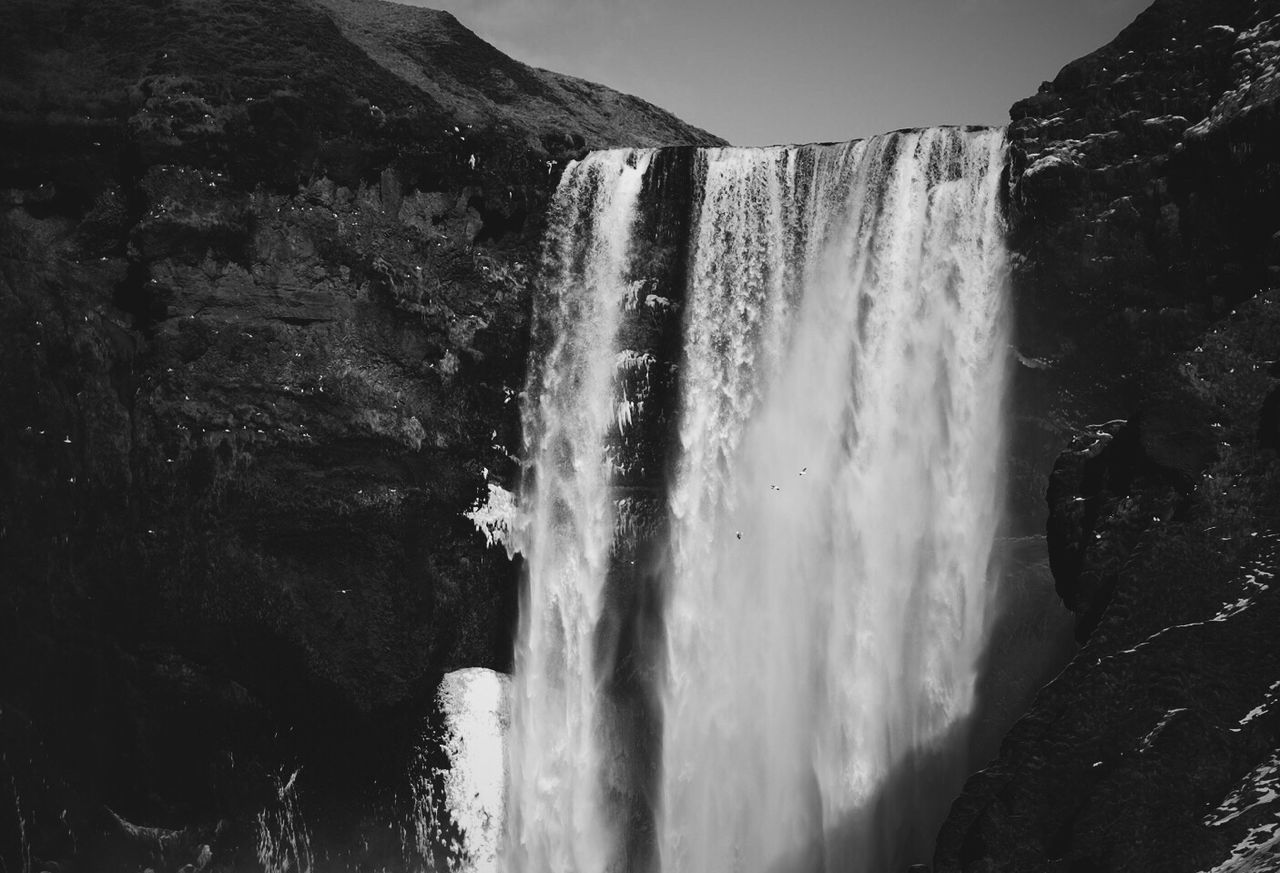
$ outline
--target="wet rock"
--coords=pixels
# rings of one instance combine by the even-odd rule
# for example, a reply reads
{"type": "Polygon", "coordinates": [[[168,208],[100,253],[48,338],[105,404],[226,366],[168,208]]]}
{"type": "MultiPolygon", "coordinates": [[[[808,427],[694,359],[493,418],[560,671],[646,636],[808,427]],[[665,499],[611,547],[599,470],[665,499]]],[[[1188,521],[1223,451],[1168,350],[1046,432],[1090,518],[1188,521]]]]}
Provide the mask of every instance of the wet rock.
{"type": "MultiPolygon", "coordinates": [[[[1280,472],[1268,441],[1278,303],[1269,278],[1278,219],[1265,204],[1277,195],[1272,48],[1280,7],[1275,3],[1159,1],[1110,45],[1072,65],[1011,113],[1011,230],[1021,358],[1044,365],[1017,369],[1015,452],[1023,476],[1044,476],[1050,560],[1058,592],[1077,616],[1078,654],[1006,737],[999,756],[968,782],[938,838],[935,870],[1207,870],[1260,852],[1256,821],[1232,815],[1234,797],[1247,795],[1280,743],[1272,701],[1280,670],[1266,629],[1280,619],[1276,518],[1280,516],[1280,472]]],[[[1275,802],[1259,789],[1259,817],[1276,815],[1275,802]]]]}
{"type": "Polygon", "coordinates": [[[1111,44],[1068,66],[1035,96],[1014,106],[1009,130],[1011,171],[1009,200],[1019,354],[1049,365],[1033,373],[1020,367],[1014,384],[1016,417],[1014,452],[1021,459],[1014,483],[1015,513],[1032,533],[1043,521],[1039,501],[1057,455],[1082,423],[1130,417],[1155,389],[1171,354],[1191,348],[1211,323],[1268,285],[1267,252],[1277,226],[1268,202],[1275,197],[1275,150],[1247,146],[1275,140],[1265,90],[1252,89],[1247,103],[1223,102],[1228,94],[1268,70],[1257,47],[1268,41],[1273,13],[1267,4],[1160,1],[1147,10],[1111,44]],[[1211,131],[1197,126],[1211,116],[1216,119],[1211,131]]]}
{"type": "Polygon", "coordinates": [[[1057,589],[1065,604],[1078,614],[1077,636],[1085,640],[1108,603],[1118,574],[1148,527],[1175,518],[1203,471],[1218,457],[1215,435],[1209,421],[1213,412],[1201,398],[1188,389],[1148,401],[1132,421],[1115,421],[1076,439],[1055,465],[1046,497],[1049,506],[1048,549],[1057,589]]]}

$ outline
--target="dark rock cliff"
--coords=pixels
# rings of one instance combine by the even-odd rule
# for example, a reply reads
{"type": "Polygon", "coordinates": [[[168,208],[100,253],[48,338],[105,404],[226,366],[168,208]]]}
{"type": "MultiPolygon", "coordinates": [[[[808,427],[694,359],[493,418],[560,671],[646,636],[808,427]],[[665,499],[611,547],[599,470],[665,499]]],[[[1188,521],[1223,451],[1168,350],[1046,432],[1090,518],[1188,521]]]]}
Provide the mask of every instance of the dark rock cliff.
{"type": "Polygon", "coordinates": [[[1014,405],[1020,506],[1030,507],[1047,495],[1049,556],[1059,594],[1076,615],[1080,651],[1006,738],[995,761],[970,780],[938,839],[936,871],[1141,871],[1268,870],[1280,868],[1275,785],[1280,769],[1280,652],[1274,631],[1280,618],[1280,465],[1275,442],[1280,345],[1280,152],[1280,3],[1158,0],[1111,44],[1069,66],[1012,110],[1010,206],[1020,361],[1014,405]]]}
{"type": "MultiPolygon", "coordinates": [[[[445,14],[359,0],[13,0],[0,9],[0,858],[8,870],[248,869],[256,865],[257,814],[313,834],[313,853],[338,869],[401,864],[413,841],[405,763],[415,757],[440,672],[463,665],[506,666],[517,569],[461,516],[492,482],[512,484],[529,329],[528,304],[543,214],[560,167],[586,147],[717,141],[635,98],[512,62],[445,14]],[[298,796],[310,820],[290,824],[298,796]]],[[[1280,737],[1280,597],[1273,591],[1280,537],[1280,124],[1280,7],[1275,0],[1159,0],[1112,44],[1071,65],[1012,111],[1010,192],[1020,361],[1015,390],[1015,527],[1036,573],[1036,537],[1046,527],[1052,572],[1084,647],[1008,736],[996,760],[967,784],[938,840],[937,871],[1201,871],[1237,856],[1274,870],[1280,737]]],[[[652,703],[623,683],[615,696],[643,743],[652,703]]],[[[642,660],[640,625],[617,629],[619,665],[642,660]]]]}
{"type": "Polygon", "coordinates": [[[589,146],[719,142],[639,99],[519,64],[484,44],[447,14],[376,2],[284,0],[17,0],[0,10],[0,698],[0,858],[9,870],[173,870],[211,850],[210,870],[254,865],[255,814],[273,805],[291,773],[308,810],[315,854],[344,869],[403,861],[408,770],[440,673],[463,665],[507,666],[517,570],[462,517],[490,482],[512,484],[520,439],[517,395],[524,385],[530,285],[546,203],[564,162],[589,146]]]}

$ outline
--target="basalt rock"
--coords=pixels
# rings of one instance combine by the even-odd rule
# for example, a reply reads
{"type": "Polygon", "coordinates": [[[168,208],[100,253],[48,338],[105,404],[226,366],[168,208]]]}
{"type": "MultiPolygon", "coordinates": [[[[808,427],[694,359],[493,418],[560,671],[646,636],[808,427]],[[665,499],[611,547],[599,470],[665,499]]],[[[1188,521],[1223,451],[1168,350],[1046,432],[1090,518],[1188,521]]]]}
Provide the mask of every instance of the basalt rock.
{"type": "Polygon", "coordinates": [[[1050,476],[1046,498],[1049,506],[1048,535],[1049,558],[1057,590],[1065,605],[1078,615],[1077,636],[1086,640],[1109,601],[1119,574],[1143,534],[1153,525],[1177,518],[1194,492],[1200,475],[1218,456],[1213,409],[1207,401],[1189,389],[1147,402],[1131,422],[1110,422],[1079,436],[1058,459],[1050,476]]]}
{"type": "Polygon", "coordinates": [[[1085,423],[1131,417],[1148,399],[1164,390],[1170,354],[1194,347],[1207,328],[1273,282],[1275,217],[1270,206],[1276,193],[1273,96],[1267,86],[1274,76],[1274,12],[1268,4],[1160,0],[1110,44],[1066,67],[1036,95],[1013,106],[1010,127],[1010,226],[1020,366],[1015,387],[1016,453],[1027,472],[1014,481],[1021,517],[1035,518],[1054,457],[1085,423]]]}
{"type": "Polygon", "coordinates": [[[719,141],[632,97],[520,65],[486,45],[446,14],[375,2],[314,4],[297,0],[18,2],[0,12],[0,570],[0,783],[0,857],[8,869],[257,869],[261,833],[346,866],[406,865],[413,850],[408,777],[441,673],[463,665],[508,668],[518,568],[462,516],[492,483],[513,486],[520,441],[517,396],[524,384],[530,294],[544,209],[563,164],[590,146],[719,141]]]}
{"type": "Polygon", "coordinates": [[[1157,1],[1111,44],[1071,65],[1012,110],[1010,209],[1020,360],[1014,401],[1020,506],[1047,492],[1048,551],[1059,595],[1076,616],[1081,650],[1008,735],[994,761],[969,781],[938,838],[937,871],[1181,871],[1273,869],[1279,670],[1272,629],[1280,618],[1280,590],[1274,586],[1280,547],[1280,465],[1272,447],[1280,297],[1274,265],[1280,156],[1275,104],[1280,3],[1157,1]]]}

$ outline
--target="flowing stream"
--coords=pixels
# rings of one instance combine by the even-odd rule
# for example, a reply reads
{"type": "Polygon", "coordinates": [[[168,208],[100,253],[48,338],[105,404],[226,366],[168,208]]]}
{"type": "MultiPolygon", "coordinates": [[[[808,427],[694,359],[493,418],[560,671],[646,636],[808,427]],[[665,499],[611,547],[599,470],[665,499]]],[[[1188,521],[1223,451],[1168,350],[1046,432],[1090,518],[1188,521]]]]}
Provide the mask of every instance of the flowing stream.
{"type": "Polygon", "coordinates": [[[993,543],[1000,517],[1006,336],[1005,253],[999,195],[1005,145],[999,130],[937,128],[836,145],[664,152],[623,150],[592,153],[566,170],[552,206],[537,315],[539,355],[525,401],[529,477],[523,492],[520,547],[528,560],[512,694],[506,868],[521,873],[848,871],[889,869],[958,786],[941,761],[963,744],[992,607],[993,543]],[[688,202],[654,212],[678,172],[687,175],[688,202]]]}

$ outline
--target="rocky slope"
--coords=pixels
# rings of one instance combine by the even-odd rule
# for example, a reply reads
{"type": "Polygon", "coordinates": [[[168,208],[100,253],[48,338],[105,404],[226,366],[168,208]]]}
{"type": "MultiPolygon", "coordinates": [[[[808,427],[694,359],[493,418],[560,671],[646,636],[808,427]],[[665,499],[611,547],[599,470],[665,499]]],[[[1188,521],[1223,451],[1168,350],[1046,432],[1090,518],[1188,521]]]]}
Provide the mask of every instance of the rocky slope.
{"type": "Polygon", "coordinates": [[[1158,0],[1111,44],[1073,63],[1012,110],[1011,215],[1021,362],[1015,401],[1022,506],[1048,495],[1048,550],[1059,594],[1076,615],[1081,651],[1009,734],[993,764],[970,780],[939,837],[936,871],[1231,871],[1280,869],[1276,782],[1280,727],[1280,654],[1274,630],[1280,617],[1280,461],[1276,436],[1280,367],[1280,126],[1277,122],[1280,3],[1158,0]]]}
{"type": "Polygon", "coordinates": [[[633,97],[520,65],[484,44],[447,14],[370,2],[287,0],[17,0],[0,10],[0,570],[0,856],[9,870],[243,869],[281,846],[258,847],[257,813],[265,810],[276,835],[314,833],[313,853],[340,868],[405,863],[412,850],[410,769],[440,673],[462,665],[507,666],[516,568],[462,517],[490,482],[512,484],[527,347],[529,288],[546,201],[564,162],[588,146],[719,142],[633,97]],[[297,796],[312,820],[285,827],[297,796]]]}

